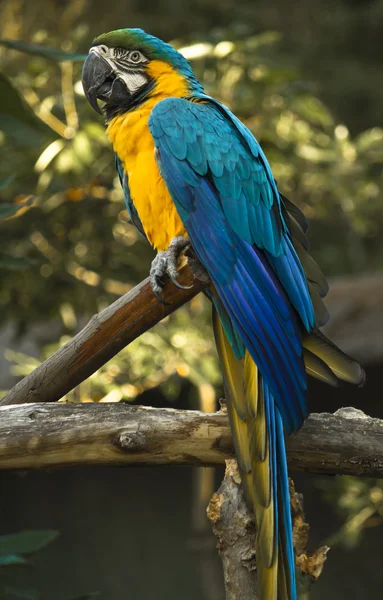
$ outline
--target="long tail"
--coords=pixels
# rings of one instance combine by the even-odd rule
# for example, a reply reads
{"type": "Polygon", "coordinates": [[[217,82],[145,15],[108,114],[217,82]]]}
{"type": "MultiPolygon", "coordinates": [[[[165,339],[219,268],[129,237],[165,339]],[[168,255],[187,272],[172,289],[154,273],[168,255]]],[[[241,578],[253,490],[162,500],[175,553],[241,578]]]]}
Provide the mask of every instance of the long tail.
{"type": "MultiPolygon", "coordinates": [[[[257,566],[260,600],[296,600],[295,567],[286,456],[282,418],[269,388],[259,372],[257,366],[246,350],[242,359],[236,358],[233,348],[233,341],[229,342],[217,312],[213,309],[213,322],[216,341],[223,373],[227,406],[238,463],[247,499],[254,512],[257,531],[257,566]]],[[[303,335],[304,357],[307,373],[336,387],[341,380],[360,385],[364,383],[364,372],[360,365],[341,351],[319,331],[303,335]]]]}
{"type": "Polygon", "coordinates": [[[296,600],[295,569],[287,469],[282,419],[269,389],[259,372],[255,363],[246,350],[244,359],[237,360],[225,334],[217,313],[214,311],[214,330],[223,372],[228,411],[231,425],[237,458],[248,502],[253,507],[257,531],[257,568],[260,596],[261,600],[296,600]]]}
{"type": "Polygon", "coordinates": [[[238,258],[230,286],[219,281],[207,293],[214,303],[213,319],[215,335],[222,368],[228,409],[237,459],[248,501],[253,508],[257,530],[257,568],[261,600],[296,600],[295,568],[284,434],[298,428],[307,414],[305,381],[303,363],[308,374],[336,387],[342,381],[361,385],[364,381],[363,369],[325,337],[318,329],[328,321],[328,314],[323,302],[329,287],[318,266],[310,255],[306,236],[307,222],[302,212],[285,198],[281,197],[284,215],[291,237],[285,236],[285,253],[280,256],[259,253],[255,248],[248,252],[244,243],[238,242],[238,258]],[[267,277],[259,277],[260,271],[267,277]]]}

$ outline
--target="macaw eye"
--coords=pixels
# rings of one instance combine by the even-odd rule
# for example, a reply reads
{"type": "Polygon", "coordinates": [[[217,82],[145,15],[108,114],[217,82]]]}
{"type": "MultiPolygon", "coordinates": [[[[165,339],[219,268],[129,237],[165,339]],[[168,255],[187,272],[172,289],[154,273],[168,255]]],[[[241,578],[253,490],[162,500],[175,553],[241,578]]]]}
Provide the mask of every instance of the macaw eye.
{"type": "Polygon", "coordinates": [[[143,61],[144,60],[144,56],[143,55],[140,51],[137,50],[129,52],[128,57],[127,57],[129,61],[135,64],[137,64],[143,61]]]}

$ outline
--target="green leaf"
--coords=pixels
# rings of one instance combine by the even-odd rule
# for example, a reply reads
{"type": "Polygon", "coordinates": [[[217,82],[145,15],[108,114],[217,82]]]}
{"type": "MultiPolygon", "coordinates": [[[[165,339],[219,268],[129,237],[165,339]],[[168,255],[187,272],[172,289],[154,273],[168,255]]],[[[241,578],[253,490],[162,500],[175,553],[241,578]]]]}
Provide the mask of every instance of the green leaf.
{"type": "Polygon", "coordinates": [[[252,36],[247,39],[246,38],[245,47],[252,50],[257,49],[263,46],[268,46],[273,45],[280,41],[282,37],[282,35],[279,31],[266,31],[260,34],[252,36]]]}
{"type": "Polygon", "coordinates": [[[22,554],[25,553],[31,553],[39,550],[43,548],[53,541],[58,536],[58,532],[54,530],[26,530],[18,533],[2,536],[0,536],[0,556],[18,553],[22,554]]]}
{"type": "Polygon", "coordinates": [[[0,220],[8,217],[13,215],[19,210],[19,206],[15,204],[7,203],[1,203],[0,206],[0,220]]]}
{"type": "Polygon", "coordinates": [[[383,147],[383,129],[377,127],[367,130],[361,133],[356,139],[356,147],[359,152],[365,152],[371,149],[375,149],[377,147],[383,147]]]}
{"type": "Polygon", "coordinates": [[[34,589],[24,586],[23,588],[10,586],[6,586],[2,589],[8,594],[13,595],[11,596],[25,600],[39,600],[40,594],[34,589]]]}
{"type": "Polygon", "coordinates": [[[16,144],[23,146],[40,146],[53,138],[57,138],[57,134],[38,118],[22,97],[18,90],[12,84],[5,74],[0,72],[0,129],[16,144]]]}
{"type": "Polygon", "coordinates": [[[22,564],[26,562],[24,558],[23,557],[16,554],[8,554],[4,556],[0,556],[0,567],[3,566],[7,566],[17,564],[22,564]]]}
{"type": "Polygon", "coordinates": [[[0,268],[6,268],[12,270],[22,270],[27,268],[36,262],[32,260],[22,257],[15,256],[4,254],[0,254],[0,268]]]}
{"type": "Polygon", "coordinates": [[[300,95],[293,99],[292,105],[296,112],[313,124],[323,126],[324,128],[333,126],[333,119],[331,113],[323,103],[318,99],[310,95],[300,95]]]}
{"type": "Polygon", "coordinates": [[[35,205],[37,201],[36,197],[31,195],[27,196],[23,196],[24,200],[12,203],[0,203],[0,220],[8,218],[15,216],[19,213],[20,215],[27,211],[35,205]]]}
{"type": "Polygon", "coordinates": [[[9,184],[13,182],[15,178],[15,175],[11,175],[1,182],[0,183],[0,191],[6,188],[9,184]]]}
{"type": "Polygon", "coordinates": [[[58,62],[67,61],[85,61],[86,55],[71,53],[59,49],[33,44],[27,43],[17,40],[2,39],[4,40],[0,40],[0,44],[8,48],[32,55],[38,56],[58,62]]]}

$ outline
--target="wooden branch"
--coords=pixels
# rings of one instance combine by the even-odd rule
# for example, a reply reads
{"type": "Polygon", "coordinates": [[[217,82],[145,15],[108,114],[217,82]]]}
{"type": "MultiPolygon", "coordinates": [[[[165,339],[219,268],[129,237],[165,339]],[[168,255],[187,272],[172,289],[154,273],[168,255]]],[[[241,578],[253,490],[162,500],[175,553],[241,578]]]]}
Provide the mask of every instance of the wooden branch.
{"type": "MultiPolygon", "coordinates": [[[[226,467],[224,479],[218,491],[213,494],[207,510],[207,514],[212,526],[213,531],[217,539],[217,546],[222,562],[226,594],[226,600],[257,600],[257,579],[255,541],[256,537],[256,529],[253,516],[246,503],[237,462],[232,459],[226,461],[226,467]]],[[[293,541],[294,545],[297,583],[297,596],[299,600],[309,600],[311,585],[317,581],[322,572],[329,548],[325,545],[310,553],[307,548],[310,528],[305,519],[302,494],[296,493],[293,481],[289,479],[290,497],[293,521],[293,541]]]]}
{"type": "Polygon", "coordinates": [[[94,315],[82,331],[45,361],[29,375],[16,384],[0,401],[0,406],[38,402],[53,402],[58,400],[87,378],[114,356],[123,348],[147,330],[195,296],[207,285],[194,277],[189,267],[185,266],[179,273],[179,282],[185,286],[194,286],[188,290],[181,290],[168,281],[163,292],[163,296],[167,304],[162,304],[154,297],[148,278],[98,314],[94,315]]]}
{"type": "Polygon", "coordinates": [[[218,491],[213,494],[207,509],[207,514],[212,526],[213,531],[218,541],[217,546],[222,562],[226,595],[226,600],[258,600],[257,589],[255,542],[256,534],[254,520],[246,503],[241,484],[241,480],[236,461],[232,459],[226,461],[225,476],[218,491]]]}
{"type": "MultiPolygon", "coordinates": [[[[227,416],[224,411],[209,413],[131,406],[124,403],[112,404],[69,404],[60,403],[0,407],[0,469],[26,469],[83,465],[134,465],[178,464],[195,465],[222,465],[224,460],[233,456],[232,441],[227,416]]],[[[383,421],[365,416],[362,412],[347,407],[334,414],[313,414],[307,420],[301,430],[287,439],[287,450],[290,469],[335,474],[365,475],[372,477],[383,477],[383,421]]]]}
{"type": "Polygon", "coordinates": [[[303,506],[303,496],[295,491],[295,486],[293,481],[289,478],[289,487],[293,527],[293,541],[295,553],[297,588],[297,594],[298,600],[309,600],[312,584],[316,583],[323,570],[324,564],[327,558],[327,554],[330,548],[327,546],[321,546],[313,552],[309,552],[308,547],[310,526],[306,521],[303,506]]]}

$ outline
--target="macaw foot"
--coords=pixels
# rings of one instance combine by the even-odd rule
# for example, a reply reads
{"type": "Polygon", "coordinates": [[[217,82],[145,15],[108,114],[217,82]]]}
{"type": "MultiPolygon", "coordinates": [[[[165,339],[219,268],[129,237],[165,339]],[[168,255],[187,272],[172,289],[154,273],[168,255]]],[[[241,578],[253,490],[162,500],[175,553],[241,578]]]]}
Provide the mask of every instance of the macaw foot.
{"type": "Polygon", "coordinates": [[[207,284],[211,282],[210,277],[208,273],[202,264],[197,257],[192,247],[189,245],[185,252],[185,256],[187,257],[188,261],[188,265],[193,274],[195,278],[207,284]]]}
{"type": "Polygon", "coordinates": [[[167,304],[160,295],[163,289],[166,276],[168,276],[176,287],[183,289],[191,289],[192,286],[184,286],[179,283],[177,279],[177,265],[179,257],[182,251],[190,245],[189,239],[180,236],[172,239],[172,240],[167,250],[159,252],[151,264],[150,275],[150,283],[154,294],[159,301],[164,304],[167,304]]]}

